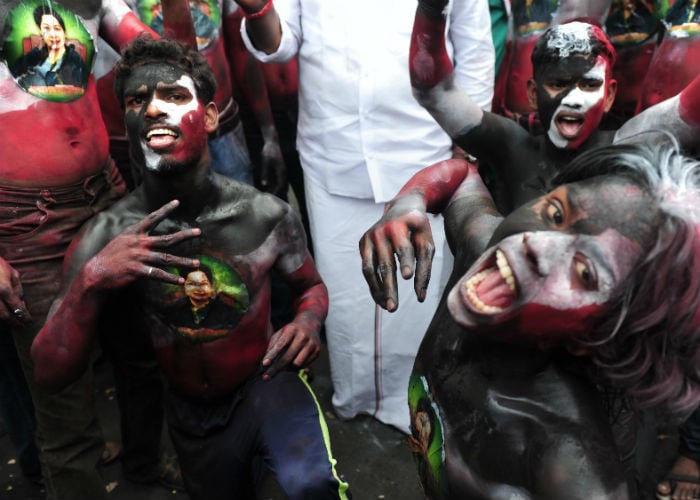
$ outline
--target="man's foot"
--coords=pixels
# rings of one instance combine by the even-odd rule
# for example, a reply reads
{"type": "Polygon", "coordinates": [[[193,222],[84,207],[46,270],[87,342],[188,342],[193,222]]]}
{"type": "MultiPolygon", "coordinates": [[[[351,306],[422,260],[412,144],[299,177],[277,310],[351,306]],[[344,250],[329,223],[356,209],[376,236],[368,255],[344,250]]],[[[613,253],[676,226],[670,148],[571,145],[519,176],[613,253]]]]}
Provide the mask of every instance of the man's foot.
{"type": "Polygon", "coordinates": [[[157,483],[170,490],[184,491],[185,488],[177,456],[163,451],[160,457],[155,475],[149,475],[149,479],[138,477],[131,475],[125,474],[126,479],[134,483],[141,484],[150,484],[157,483]]]}
{"type": "Polygon", "coordinates": [[[683,456],[679,456],[669,473],[666,476],[657,486],[657,498],[660,500],[687,500],[700,498],[700,464],[692,459],[683,456]]]}
{"type": "Polygon", "coordinates": [[[117,443],[113,441],[105,441],[105,447],[100,458],[99,463],[100,466],[105,466],[110,464],[116,460],[121,454],[121,446],[117,443]]]}
{"type": "Polygon", "coordinates": [[[183,491],[185,488],[177,456],[164,452],[161,456],[158,468],[158,475],[157,479],[158,483],[168,489],[183,491]]]}

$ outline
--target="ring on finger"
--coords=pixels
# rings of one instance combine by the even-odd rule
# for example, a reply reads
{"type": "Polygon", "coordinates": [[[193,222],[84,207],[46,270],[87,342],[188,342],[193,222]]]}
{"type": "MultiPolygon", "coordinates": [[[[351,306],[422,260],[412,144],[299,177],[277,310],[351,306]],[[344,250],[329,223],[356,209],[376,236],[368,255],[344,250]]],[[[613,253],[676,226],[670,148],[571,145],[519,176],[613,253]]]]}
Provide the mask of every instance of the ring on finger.
{"type": "Polygon", "coordinates": [[[151,266],[149,266],[148,273],[147,272],[148,277],[150,277],[153,271],[153,267],[151,266]]]}

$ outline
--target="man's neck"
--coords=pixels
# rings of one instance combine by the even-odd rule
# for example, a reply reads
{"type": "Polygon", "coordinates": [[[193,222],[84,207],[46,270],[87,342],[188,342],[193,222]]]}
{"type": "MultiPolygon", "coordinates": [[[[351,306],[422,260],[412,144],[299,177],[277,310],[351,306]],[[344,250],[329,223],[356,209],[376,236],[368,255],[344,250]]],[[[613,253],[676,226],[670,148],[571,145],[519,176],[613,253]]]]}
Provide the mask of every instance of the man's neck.
{"type": "Polygon", "coordinates": [[[200,215],[204,207],[211,201],[215,188],[215,183],[213,175],[208,166],[197,168],[191,172],[175,175],[164,175],[148,172],[144,174],[143,185],[145,198],[150,211],[155,210],[171,200],[176,199],[180,201],[180,206],[172,213],[174,217],[186,220],[194,220],[200,215]]]}

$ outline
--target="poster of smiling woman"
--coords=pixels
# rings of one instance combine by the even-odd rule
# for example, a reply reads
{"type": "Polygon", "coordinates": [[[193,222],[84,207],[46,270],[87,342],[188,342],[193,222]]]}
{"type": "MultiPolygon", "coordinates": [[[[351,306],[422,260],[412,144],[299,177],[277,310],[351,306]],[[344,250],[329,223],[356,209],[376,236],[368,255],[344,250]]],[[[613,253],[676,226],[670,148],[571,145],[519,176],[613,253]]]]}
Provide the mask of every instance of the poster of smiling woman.
{"type": "Polygon", "coordinates": [[[52,101],[65,102],[77,99],[85,93],[95,53],[94,41],[80,18],[57,3],[50,0],[29,0],[19,4],[11,11],[8,21],[11,31],[5,42],[3,50],[13,76],[21,87],[31,94],[52,101]]]}

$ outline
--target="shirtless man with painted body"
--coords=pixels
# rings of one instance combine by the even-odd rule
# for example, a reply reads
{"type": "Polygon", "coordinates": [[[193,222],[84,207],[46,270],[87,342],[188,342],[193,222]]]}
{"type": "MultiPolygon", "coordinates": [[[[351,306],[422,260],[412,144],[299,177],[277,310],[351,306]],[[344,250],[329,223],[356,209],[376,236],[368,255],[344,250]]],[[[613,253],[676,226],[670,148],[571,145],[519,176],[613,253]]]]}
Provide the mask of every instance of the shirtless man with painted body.
{"type": "Polygon", "coordinates": [[[0,151],[0,317],[10,321],[20,357],[33,396],[37,419],[36,437],[41,453],[42,467],[48,497],[71,500],[103,498],[106,494],[103,481],[95,468],[105,447],[92,402],[92,386],[88,375],[62,393],[50,395],[35,385],[29,348],[60,288],[60,270],[66,248],[82,223],[126,193],[124,186],[109,157],[107,133],[99,115],[99,106],[91,71],[86,72],[84,81],[78,85],[37,88],[20,86],[17,64],[38,33],[31,14],[38,7],[57,12],[64,22],[66,43],[82,48],[87,68],[91,68],[98,33],[117,50],[146,29],[121,0],[51,2],[37,1],[5,1],[0,6],[0,24],[3,28],[3,57],[0,61],[0,131],[4,144],[0,151]]]}
{"type": "MultiPolygon", "coordinates": [[[[88,362],[89,347],[102,320],[121,317],[132,327],[150,337],[160,366],[170,385],[167,412],[170,433],[178,454],[187,490],[193,499],[231,499],[254,492],[253,456],[261,456],[290,498],[345,498],[347,485],[338,479],[323,431],[323,418],[302,375],[285,369],[303,367],[315,359],[320,349],[319,331],[327,310],[327,292],[309,255],[300,221],[290,207],[277,198],[210,171],[207,137],[217,126],[214,77],[202,56],[170,40],[136,39],[116,69],[117,94],[123,103],[131,153],[144,174],[142,185],[124,199],[89,222],[74,243],[66,260],[66,285],[49,319],[31,347],[39,383],[54,390],[69,384],[88,362]],[[230,307],[230,315],[218,311],[216,328],[182,323],[172,306],[187,295],[185,276],[201,265],[212,270],[213,290],[226,298],[220,308],[230,307]],[[270,272],[274,267],[288,282],[295,295],[295,317],[275,333],[270,322],[270,272]],[[302,441],[304,453],[289,454],[302,441]]],[[[198,319],[207,316],[209,300],[191,310],[198,319]]]]}

